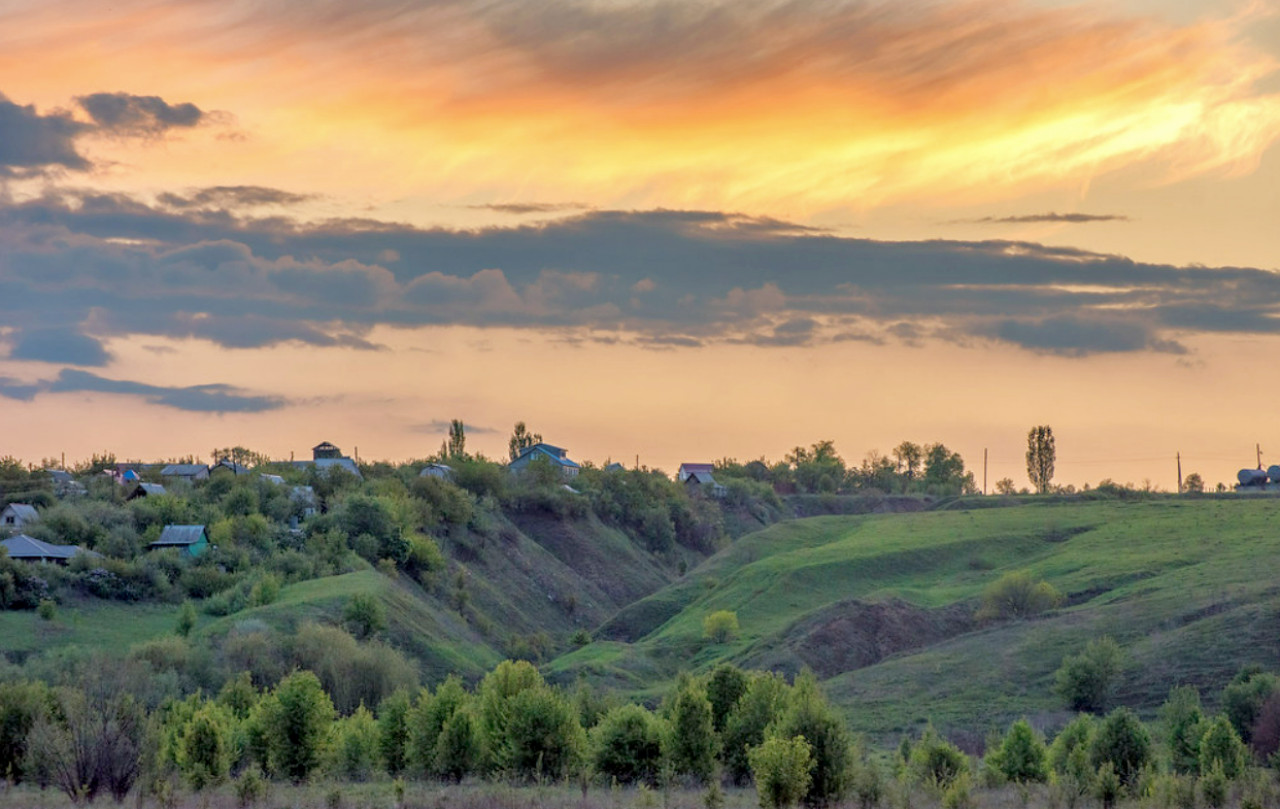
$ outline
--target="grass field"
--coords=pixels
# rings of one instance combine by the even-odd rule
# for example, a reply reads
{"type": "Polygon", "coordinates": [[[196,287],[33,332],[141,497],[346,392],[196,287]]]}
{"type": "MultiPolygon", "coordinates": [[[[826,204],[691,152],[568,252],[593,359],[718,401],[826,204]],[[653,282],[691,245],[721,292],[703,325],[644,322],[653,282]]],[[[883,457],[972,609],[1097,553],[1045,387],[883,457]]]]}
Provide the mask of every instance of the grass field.
{"type": "Polygon", "coordinates": [[[980,732],[1025,714],[1049,725],[1062,718],[1050,684],[1062,657],[1104,633],[1114,636],[1131,656],[1117,698],[1150,713],[1176,683],[1200,686],[1209,702],[1244,661],[1280,666],[1280,582],[1280,500],[1165,499],[1133,503],[1107,502],[1050,504],[898,515],[819,518],[783,523],[745,537],[676,583],[621,611],[599,633],[607,639],[563,656],[548,668],[564,680],[580,675],[608,682],[644,698],[660,692],[681,669],[705,670],[721,660],[793,671],[808,665],[826,679],[829,694],[845,708],[853,728],[882,736],[917,730],[926,721],[980,732]],[[1067,606],[1037,620],[980,626],[971,618],[985,587],[1012,570],[1029,570],[1067,595],[1067,606]],[[742,632],[727,644],[714,645],[703,639],[702,619],[721,608],[737,612],[742,632]]]}

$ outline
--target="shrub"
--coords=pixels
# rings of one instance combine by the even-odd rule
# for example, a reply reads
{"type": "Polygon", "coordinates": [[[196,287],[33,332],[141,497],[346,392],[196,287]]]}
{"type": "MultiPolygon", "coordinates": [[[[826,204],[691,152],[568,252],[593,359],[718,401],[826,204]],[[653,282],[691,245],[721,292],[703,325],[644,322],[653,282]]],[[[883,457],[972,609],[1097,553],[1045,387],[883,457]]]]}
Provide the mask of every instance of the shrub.
{"type": "Polygon", "coordinates": [[[1106,761],[1098,769],[1094,782],[1094,793],[1105,809],[1113,807],[1122,790],[1122,781],[1112,762],[1106,761]]]}
{"type": "Polygon", "coordinates": [[[748,754],[761,806],[767,809],[782,809],[795,805],[808,791],[813,765],[809,746],[803,736],[786,739],[774,737],[751,749],[748,754]]]}
{"type": "Polygon", "coordinates": [[[1092,742],[1090,754],[1091,763],[1097,768],[1110,763],[1115,773],[1126,786],[1134,786],[1140,772],[1151,763],[1152,757],[1150,736],[1136,715],[1126,707],[1121,707],[1110,713],[1099,725],[1092,742]]]}
{"type": "Polygon", "coordinates": [[[1243,668],[1223,690],[1221,702],[1223,712],[1234,727],[1242,740],[1248,743],[1252,740],[1252,731],[1263,706],[1271,696],[1280,690],[1280,682],[1275,675],[1262,671],[1260,667],[1252,666],[1243,668]]]}
{"type": "Polygon", "coordinates": [[[739,625],[736,613],[728,610],[718,610],[707,615],[703,620],[704,637],[715,643],[724,643],[736,637],[739,630],[739,625]]]}
{"type": "Polygon", "coordinates": [[[486,759],[490,770],[501,771],[510,767],[512,754],[508,733],[511,701],[522,691],[545,686],[543,679],[534,666],[526,661],[513,661],[508,660],[500,663],[484,677],[477,690],[481,731],[486,744],[486,759]]]}
{"type": "Polygon", "coordinates": [[[662,724],[648,711],[639,705],[622,705],[608,712],[590,734],[593,766],[596,772],[609,779],[613,779],[622,784],[641,782],[655,785],[662,761],[662,724]]]}
{"type": "Polygon", "coordinates": [[[280,590],[280,583],[277,577],[270,573],[266,573],[253,584],[249,594],[249,601],[252,607],[266,606],[273,603],[278,599],[280,590]]]}
{"type": "Polygon", "coordinates": [[[253,806],[265,796],[266,786],[260,769],[256,766],[249,766],[235,782],[235,791],[238,808],[243,809],[253,806]]]}
{"type": "Polygon", "coordinates": [[[975,616],[981,621],[1031,618],[1061,605],[1063,601],[1062,593],[1044,580],[1036,580],[1028,571],[1014,571],[1006,574],[986,588],[982,595],[982,604],[975,616]]]}
{"type": "Polygon", "coordinates": [[[1083,653],[1067,657],[1055,675],[1055,692],[1065,700],[1070,708],[1077,711],[1101,712],[1105,709],[1110,697],[1114,680],[1122,665],[1122,654],[1118,645],[1109,636],[1089,642],[1083,653]]]}
{"type": "Polygon", "coordinates": [[[774,733],[784,738],[803,737],[810,746],[812,763],[810,784],[804,796],[805,805],[823,806],[841,801],[848,790],[851,761],[850,740],[843,720],[827,704],[811,671],[804,671],[796,680],[787,709],[775,724],[774,733]]]}
{"type": "Polygon", "coordinates": [[[1234,780],[1242,773],[1246,762],[1246,748],[1230,722],[1225,717],[1219,716],[1208,724],[1200,741],[1199,748],[1199,769],[1203,777],[1216,768],[1222,772],[1228,780],[1234,780]]]}
{"type": "Polygon", "coordinates": [[[665,755],[672,765],[675,774],[688,777],[698,782],[707,782],[714,772],[717,740],[714,731],[711,706],[704,689],[696,682],[687,676],[682,678],[675,695],[668,707],[669,732],[667,736],[665,755]]]}
{"type": "Polygon", "coordinates": [[[37,613],[42,620],[47,621],[52,621],[56,618],[57,612],[57,607],[56,602],[51,599],[41,599],[37,608],[37,613]]]}
{"type": "Polygon", "coordinates": [[[1205,805],[1211,809],[1219,809],[1224,806],[1227,800],[1228,789],[1230,780],[1224,770],[1221,760],[1215,760],[1213,766],[1205,773],[1201,777],[1199,784],[1201,797],[1205,805]]]}
{"type": "Polygon", "coordinates": [[[36,719],[44,715],[50,698],[48,687],[41,682],[27,683],[0,683],[0,772],[6,773],[16,782],[21,782],[25,777],[27,766],[26,760],[28,735],[36,719]]]}
{"type": "Polygon", "coordinates": [[[199,709],[181,728],[177,742],[177,763],[183,775],[194,790],[199,791],[207,786],[216,785],[226,778],[230,768],[232,755],[233,720],[217,703],[208,703],[199,709]]]}
{"type": "Polygon", "coordinates": [[[918,743],[913,746],[908,766],[912,777],[918,783],[944,791],[963,773],[968,771],[969,767],[968,757],[954,745],[939,736],[932,727],[928,727],[922,735],[918,743]]]}
{"type": "Polygon", "coordinates": [[[580,761],[585,749],[585,735],[569,702],[559,693],[545,686],[523,690],[512,698],[507,733],[510,772],[518,778],[559,780],[568,776],[580,761]]]}
{"type": "Polygon", "coordinates": [[[974,809],[975,805],[971,791],[971,779],[968,772],[960,772],[952,781],[943,792],[941,803],[943,809],[974,809]]]}
{"type": "Polygon", "coordinates": [[[1021,719],[1012,725],[995,754],[995,764],[1003,775],[1010,781],[1021,783],[1045,781],[1047,777],[1046,750],[1043,740],[1025,719],[1021,719]]]}
{"type": "Polygon", "coordinates": [[[196,623],[197,617],[194,605],[188,599],[181,606],[175,628],[176,633],[180,636],[185,638],[189,636],[196,623]]]}
{"type": "Polygon", "coordinates": [[[361,643],[340,628],[304,623],[292,643],[293,662],[299,667],[313,671],[318,677],[339,711],[349,713],[361,704],[376,705],[386,697],[398,690],[416,689],[419,681],[416,665],[397,650],[381,642],[361,643]]]}
{"type": "Polygon", "coordinates": [[[1190,774],[1199,772],[1200,740],[1204,734],[1203,718],[1198,690],[1189,686],[1171,688],[1169,697],[1160,709],[1160,714],[1170,755],[1170,766],[1175,773],[1190,774]]]}
{"type": "Polygon", "coordinates": [[[343,611],[343,618],[344,622],[357,638],[368,638],[387,628],[387,620],[385,610],[382,604],[373,594],[365,593],[357,593],[348,600],[343,611]]]}

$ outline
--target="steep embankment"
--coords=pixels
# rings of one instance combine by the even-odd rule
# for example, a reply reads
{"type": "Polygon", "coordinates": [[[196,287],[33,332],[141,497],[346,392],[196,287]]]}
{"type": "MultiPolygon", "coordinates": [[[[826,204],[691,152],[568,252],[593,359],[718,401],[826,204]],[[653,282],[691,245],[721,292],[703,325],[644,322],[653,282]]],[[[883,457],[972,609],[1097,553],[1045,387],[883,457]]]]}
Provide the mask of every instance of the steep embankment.
{"type": "Polygon", "coordinates": [[[857,729],[887,735],[918,727],[922,722],[981,730],[1026,713],[1052,719],[1061,707],[1049,688],[1062,657],[1103,633],[1114,636],[1131,656],[1117,698],[1142,710],[1154,709],[1176,682],[1199,685],[1209,698],[1246,661],[1280,664],[1280,638],[1275,631],[1280,591],[1275,579],[1280,501],[1162,500],[1140,503],[1082,503],[885,516],[825,517],[782,523],[745,537],[677,582],[623,609],[600,628],[598,642],[557,659],[549,668],[559,678],[582,676],[642,694],[653,693],[682,669],[704,670],[722,660],[787,671],[809,666],[822,677],[857,729]],[[983,588],[1012,570],[1027,570],[1048,580],[1068,597],[1066,606],[1036,620],[980,626],[972,618],[983,588]],[[734,610],[742,626],[739,637],[723,645],[704,640],[702,619],[715,610],[734,610]]]}

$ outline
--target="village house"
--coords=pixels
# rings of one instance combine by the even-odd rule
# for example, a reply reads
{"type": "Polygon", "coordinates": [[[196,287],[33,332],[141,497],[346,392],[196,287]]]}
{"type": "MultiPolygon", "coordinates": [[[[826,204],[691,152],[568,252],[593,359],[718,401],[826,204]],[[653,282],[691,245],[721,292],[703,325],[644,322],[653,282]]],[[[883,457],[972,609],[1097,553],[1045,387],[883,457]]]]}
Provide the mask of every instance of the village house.
{"type": "Polygon", "coordinates": [[[84,553],[96,557],[101,555],[78,546],[68,545],[56,545],[44,542],[24,534],[19,535],[0,541],[0,545],[7,550],[9,558],[33,563],[44,562],[66,565],[77,554],[84,553]]]}
{"type": "Polygon", "coordinates": [[[343,455],[341,450],[335,445],[326,441],[312,448],[313,459],[309,461],[294,461],[293,465],[297,468],[315,468],[321,471],[327,471],[334,468],[340,468],[360,479],[364,478],[355,461],[351,458],[343,455]]]}
{"type": "Polygon", "coordinates": [[[7,531],[16,530],[39,520],[39,514],[33,505],[19,503],[10,503],[0,510],[0,530],[7,531]]]}
{"type": "Polygon", "coordinates": [[[697,473],[704,473],[708,475],[712,474],[714,470],[714,464],[710,463],[682,463],[679,468],[677,474],[677,482],[685,483],[689,477],[697,473]]]}
{"type": "Polygon", "coordinates": [[[434,477],[446,480],[453,480],[453,468],[447,465],[438,463],[432,463],[423,468],[419,473],[419,477],[434,477]]]}
{"type": "Polygon", "coordinates": [[[209,468],[209,472],[210,476],[220,473],[229,473],[235,476],[245,475],[251,473],[249,467],[242,465],[227,458],[223,458],[209,468]]]}
{"type": "Polygon", "coordinates": [[[166,494],[166,489],[162,484],[148,483],[139,483],[126,497],[126,501],[131,501],[142,497],[157,496],[166,494]]]}
{"type": "Polygon", "coordinates": [[[179,480],[186,481],[190,483],[208,479],[210,471],[206,465],[200,464],[171,464],[164,467],[160,473],[162,478],[170,481],[179,480]]]}
{"type": "Polygon", "coordinates": [[[522,449],[517,458],[509,463],[508,467],[510,471],[518,473],[540,459],[550,463],[559,469],[564,478],[571,478],[576,477],[580,470],[580,465],[567,457],[567,450],[544,443],[539,443],[522,449]]]}
{"type": "Polygon", "coordinates": [[[211,547],[205,525],[166,525],[163,529],[159,539],[148,546],[150,550],[177,549],[183,557],[193,558],[201,555],[211,547]]]}

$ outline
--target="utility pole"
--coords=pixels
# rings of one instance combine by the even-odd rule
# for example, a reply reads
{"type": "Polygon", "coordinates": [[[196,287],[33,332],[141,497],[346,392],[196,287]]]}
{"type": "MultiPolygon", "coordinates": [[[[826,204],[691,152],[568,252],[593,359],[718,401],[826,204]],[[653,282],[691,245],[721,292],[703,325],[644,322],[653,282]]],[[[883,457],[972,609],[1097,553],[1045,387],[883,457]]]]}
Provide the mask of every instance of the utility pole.
{"type": "Polygon", "coordinates": [[[1260,444],[1256,444],[1257,462],[1257,469],[1260,470],[1262,469],[1261,454],[1260,444]]]}
{"type": "Polygon", "coordinates": [[[1177,473],[1178,487],[1177,491],[1180,495],[1183,491],[1183,481],[1180,458],[1180,450],[1177,454],[1177,473]]]}
{"type": "Polygon", "coordinates": [[[984,447],[984,457],[983,480],[983,491],[984,497],[987,493],[987,481],[988,459],[988,449],[984,447]]]}

